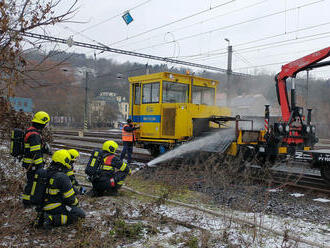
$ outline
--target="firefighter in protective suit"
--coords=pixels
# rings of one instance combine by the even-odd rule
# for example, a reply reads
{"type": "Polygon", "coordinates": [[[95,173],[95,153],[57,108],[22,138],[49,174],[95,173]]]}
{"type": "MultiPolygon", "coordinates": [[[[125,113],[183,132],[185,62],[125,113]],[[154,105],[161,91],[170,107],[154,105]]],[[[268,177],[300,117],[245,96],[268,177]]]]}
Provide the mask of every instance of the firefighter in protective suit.
{"type": "Polygon", "coordinates": [[[25,131],[24,140],[24,153],[22,161],[22,165],[26,170],[26,177],[27,179],[22,198],[24,206],[27,207],[31,206],[30,201],[30,194],[32,187],[33,183],[33,179],[36,171],[44,166],[44,162],[43,155],[46,154],[50,154],[50,150],[47,144],[43,142],[41,135],[42,131],[47,124],[50,120],[49,115],[43,111],[38,111],[34,116],[32,120],[32,125],[25,131]]]}
{"type": "Polygon", "coordinates": [[[48,187],[46,191],[47,197],[46,197],[43,209],[44,213],[44,227],[48,229],[53,226],[57,226],[71,224],[75,222],[80,218],[85,218],[85,214],[83,210],[78,207],[78,201],[70,179],[65,173],[66,170],[71,169],[70,160],[71,160],[71,156],[67,150],[62,149],[55,152],[52,157],[52,161],[48,169],[47,169],[52,176],[50,178],[48,187]]]}
{"type": "Polygon", "coordinates": [[[116,157],[115,153],[119,145],[115,142],[110,140],[105,142],[102,147],[103,153],[103,164],[100,165],[100,170],[97,177],[92,181],[93,187],[93,196],[101,196],[106,193],[114,195],[117,194],[118,190],[122,185],[126,177],[131,174],[131,170],[128,165],[117,157],[116,157]]]}

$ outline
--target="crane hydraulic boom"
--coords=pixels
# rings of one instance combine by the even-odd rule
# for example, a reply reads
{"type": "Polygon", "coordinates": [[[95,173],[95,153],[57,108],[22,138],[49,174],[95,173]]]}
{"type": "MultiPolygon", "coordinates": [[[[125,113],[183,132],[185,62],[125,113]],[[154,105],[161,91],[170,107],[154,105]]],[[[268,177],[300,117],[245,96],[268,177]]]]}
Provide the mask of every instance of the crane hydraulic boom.
{"type": "Polygon", "coordinates": [[[305,122],[305,118],[303,114],[303,108],[296,106],[295,93],[295,86],[293,80],[291,92],[291,100],[289,103],[288,97],[286,81],[288,77],[295,78],[300,71],[307,70],[324,66],[330,65],[330,61],[320,62],[322,60],[330,56],[330,47],[328,47],[308,55],[282,66],[282,70],[275,76],[277,97],[281,109],[282,117],[280,122],[274,124],[274,131],[275,135],[282,143],[287,145],[293,151],[296,149],[310,149],[318,140],[315,134],[315,126],[311,125],[311,113],[312,109],[308,109],[307,122],[305,122]]]}
{"type": "Polygon", "coordinates": [[[290,118],[293,106],[290,107],[289,103],[288,98],[286,83],[286,79],[289,77],[295,78],[296,74],[301,71],[319,67],[323,66],[330,65],[330,60],[322,63],[317,63],[320,61],[330,56],[330,47],[328,47],[323,49],[303,57],[287,64],[282,66],[281,72],[277,74],[275,79],[276,81],[277,98],[281,107],[282,117],[283,121],[288,122],[290,118]]]}

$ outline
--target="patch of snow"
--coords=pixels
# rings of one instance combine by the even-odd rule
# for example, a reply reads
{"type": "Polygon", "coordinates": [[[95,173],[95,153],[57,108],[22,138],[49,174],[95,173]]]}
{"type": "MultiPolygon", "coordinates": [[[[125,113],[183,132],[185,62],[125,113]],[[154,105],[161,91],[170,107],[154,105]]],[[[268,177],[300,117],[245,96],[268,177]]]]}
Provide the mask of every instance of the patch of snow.
{"type": "Polygon", "coordinates": [[[6,146],[1,145],[0,148],[0,150],[8,150],[8,147],[6,146]]]}
{"type": "Polygon", "coordinates": [[[289,195],[292,196],[293,196],[298,198],[304,196],[304,194],[298,193],[293,193],[289,195]]]}
{"type": "Polygon", "coordinates": [[[313,201],[316,201],[325,203],[330,202],[330,200],[329,199],[321,198],[315,198],[317,199],[313,199],[313,201]]]}
{"type": "Polygon", "coordinates": [[[276,189],[267,189],[267,191],[272,193],[284,191],[282,189],[278,189],[274,188],[276,189]]]}
{"type": "MultiPolygon", "coordinates": [[[[260,238],[259,242],[265,244],[263,247],[274,248],[283,241],[283,237],[275,234],[269,231],[272,230],[279,232],[286,232],[290,235],[299,237],[306,240],[322,244],[326,244],[330,237],[320,230],[326,230],[330,233],[330,227],[323,225],[310,223],[299,219],[283,218],[277,216],[265,215],[261,213],[246,213],[238,211],[227,210],[221,209],[220,213],[224,213],[228,216],[232,216],[232,218],[239,218],[255,224],[265,226],[269,230],[263,229],[257,228],[258,236],[260,238]]],[[[196,210],[188,209],[181,207],[163,205],[159,207],[157,212],[164,215],[210,231],[214,233],[218,232],[223,233],[225,230],[229,235],[230,240],[234,241],[243,239],[247,242],[254,245],[250,247],[259,247],[254,238],[255,227],[245,224],[236,223],[229,217],[218,217],[196,210]]],[[[299,247],[308,247],[308,245],[300,242],[299,247]]]]}

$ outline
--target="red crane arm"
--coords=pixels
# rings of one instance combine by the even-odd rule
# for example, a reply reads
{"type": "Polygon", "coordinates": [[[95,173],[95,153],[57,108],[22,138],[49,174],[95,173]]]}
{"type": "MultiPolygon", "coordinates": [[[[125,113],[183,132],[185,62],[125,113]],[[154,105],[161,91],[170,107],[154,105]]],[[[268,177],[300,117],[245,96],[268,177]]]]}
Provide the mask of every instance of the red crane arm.
{"type": "Polygon", "coordinates": [[[316,63],[330,56],[330,47],[328,47],[308,55],[282,66],[281,72],[277,74],[275,78],[276,82],[277,97],[281,107],[282,117],[283,121],[288,121],[290,117],[290,108],[288,98],[286,83],[286,79],[289,77],[295,77],[298,72],[309,69],[310,68],[314,68],[330,64],[328,62],[318,66],[316,63]]]}

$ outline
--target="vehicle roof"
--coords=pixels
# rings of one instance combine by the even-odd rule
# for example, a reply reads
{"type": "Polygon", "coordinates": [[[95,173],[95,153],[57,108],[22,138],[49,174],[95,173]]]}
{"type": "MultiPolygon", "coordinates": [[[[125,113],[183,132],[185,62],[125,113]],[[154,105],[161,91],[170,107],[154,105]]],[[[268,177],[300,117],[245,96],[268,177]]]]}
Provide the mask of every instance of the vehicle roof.
{"type": "Polygon", "coordinates": [[[150,74],[141,75],[139,76],[129,77],[128,80],[131,83],[133,83],[141,81],[146,81],[148,80],[168,78],[171,73],[175,79],[175,77],[180,78],[184,77],[189,78],[193,78],[201,81],[205,81],[209,83],[214,82],[215,82],[215,86],[219,84],[219,81],[217,80],[206,78],[201,77],[189,74],[184,74],[168,72],[164,71],[166,72],[162,72],[150,74]]]}

